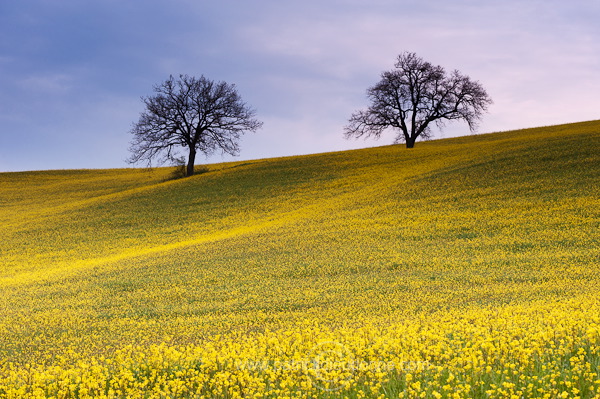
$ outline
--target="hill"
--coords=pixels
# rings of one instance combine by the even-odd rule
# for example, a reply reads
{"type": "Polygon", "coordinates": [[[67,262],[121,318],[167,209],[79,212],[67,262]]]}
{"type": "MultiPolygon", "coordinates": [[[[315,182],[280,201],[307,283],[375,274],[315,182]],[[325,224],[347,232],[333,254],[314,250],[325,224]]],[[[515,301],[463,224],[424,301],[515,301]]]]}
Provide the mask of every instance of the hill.
{"type": "Polygon", "coordinates": [[[187,179],[170,180],[171,169],[78,170],[0,173],[0,188],[0,396],[117,397],[373,397],[487,397],[559,395],[593,397],[600,392],[599,232],[600,224],[600,121],[422,142],[411,150],[393,146],[313,155],[210,165],[207,171],[187,179]]]}

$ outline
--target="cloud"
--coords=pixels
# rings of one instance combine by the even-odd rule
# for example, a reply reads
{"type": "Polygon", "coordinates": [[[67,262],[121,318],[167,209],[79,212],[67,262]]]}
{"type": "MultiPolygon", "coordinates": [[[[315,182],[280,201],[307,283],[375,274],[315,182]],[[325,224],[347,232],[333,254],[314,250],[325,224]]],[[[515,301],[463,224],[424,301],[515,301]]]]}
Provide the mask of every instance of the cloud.
{"type": "Polygon", "coordinates": [[[47,94],[56,95],[68,93],[71,89],[73,80],[71,75],[63,73],[54,73],[46,75],[38,75],[28,76],[18,82],[18,83],[23,89],[40,94],[47,94]]]}

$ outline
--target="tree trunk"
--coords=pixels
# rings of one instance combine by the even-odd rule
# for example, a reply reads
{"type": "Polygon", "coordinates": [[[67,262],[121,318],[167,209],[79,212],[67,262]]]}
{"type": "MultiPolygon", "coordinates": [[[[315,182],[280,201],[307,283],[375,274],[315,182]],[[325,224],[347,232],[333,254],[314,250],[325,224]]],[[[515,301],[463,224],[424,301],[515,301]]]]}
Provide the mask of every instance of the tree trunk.
{"type": "Polygon", "coordinates": [[[194,173],[194,168],[196,153],[195,149],[190,149],[187,167],[186,174],[187,177],[192,176],[194,173]]]}
{"type": "Polygon", "coordinates": [[[415,143],[416,139],[414,138],[406,138],[405,140],[406,144],[406,148],[414,148],[415,143]]]}

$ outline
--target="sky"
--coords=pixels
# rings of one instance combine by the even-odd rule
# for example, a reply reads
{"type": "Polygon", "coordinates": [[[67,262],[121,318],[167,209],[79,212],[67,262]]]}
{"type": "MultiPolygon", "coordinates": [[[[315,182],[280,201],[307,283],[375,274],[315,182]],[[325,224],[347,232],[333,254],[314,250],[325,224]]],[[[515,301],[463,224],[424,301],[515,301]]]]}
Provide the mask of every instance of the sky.
{"type": "MultiPolygon", "coordinates": [[[[0,171],[131,167],[127,162],[131,128],[145,108],[140,97],[152,95],[154,86],[174,75],[185,74],[235,84],[243,100],[254,109],[264,125],[258,132],[243,135],[239,157],[216,155],[196,159],[199,164],[335,151],[392,144],[396,132],[389,131],[379,139],[344,140],[342,131],[352,113],[368,106],[365,90],[379,81],[382,71],[391,70],[398,55],[407,50],[448,71],[456,69],[482,84],[494,102],[479,124],[479,133],[600,119],[600,1],[594,0],[261,0],[0,0],[0,171]]],[[[454,122],[434,134],[437,139],[470,134],[467,124],[454,122]]]]}

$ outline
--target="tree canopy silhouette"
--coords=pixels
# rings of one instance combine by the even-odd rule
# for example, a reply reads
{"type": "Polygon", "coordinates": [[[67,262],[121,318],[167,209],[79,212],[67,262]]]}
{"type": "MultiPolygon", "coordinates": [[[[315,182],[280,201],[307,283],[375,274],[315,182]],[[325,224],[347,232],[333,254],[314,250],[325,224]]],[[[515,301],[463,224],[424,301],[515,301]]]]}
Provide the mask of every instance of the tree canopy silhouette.
{"type": "Polygon", "coordinates": [[[378,83],[367,90],[367,96],[371,103],[368,109],[355,112],[351,117],[344,133],[345,138],[365,136],[379,138],[388,127],[399,131],[395,142],[405,142],[407,148],[413,148],[418,137],[431,138],[431,123],[434,122],[441,129],[446,121],[455,120],[464,120],[472,132],[476,129],[477,123],[492,101],[481,85],[455,70],[449,74],[440,66],[435,66],[425,61],[414,53],[406,52],[398,56],[394,70],[383,72],[378,83]]]}
{"type": "Polygon", "coordinates": [[[178,80],[173,77],[154,87],[155,95],[141,98],[147,108],[141,114],[138,122],[134,124],[131,132],[134,137],[130,146],[131,155],[129,162],[134,163],[146,160],[149,164],[153,159],[160,163],[179,160],[179,150],[186,147],[188,154],[186,176],[193,176],[195,159],[198,152],[209,155],[218,150],[231,155],[237,155],[239,151],[239,142],[241,135],[248,131],[257,131],[263,124],[255,118],[255,111],[244,103],[237,92],[235,85],[224,82],[215,82],[204,77],[197,78],[186,75],[180,75],[178,80]]]}

